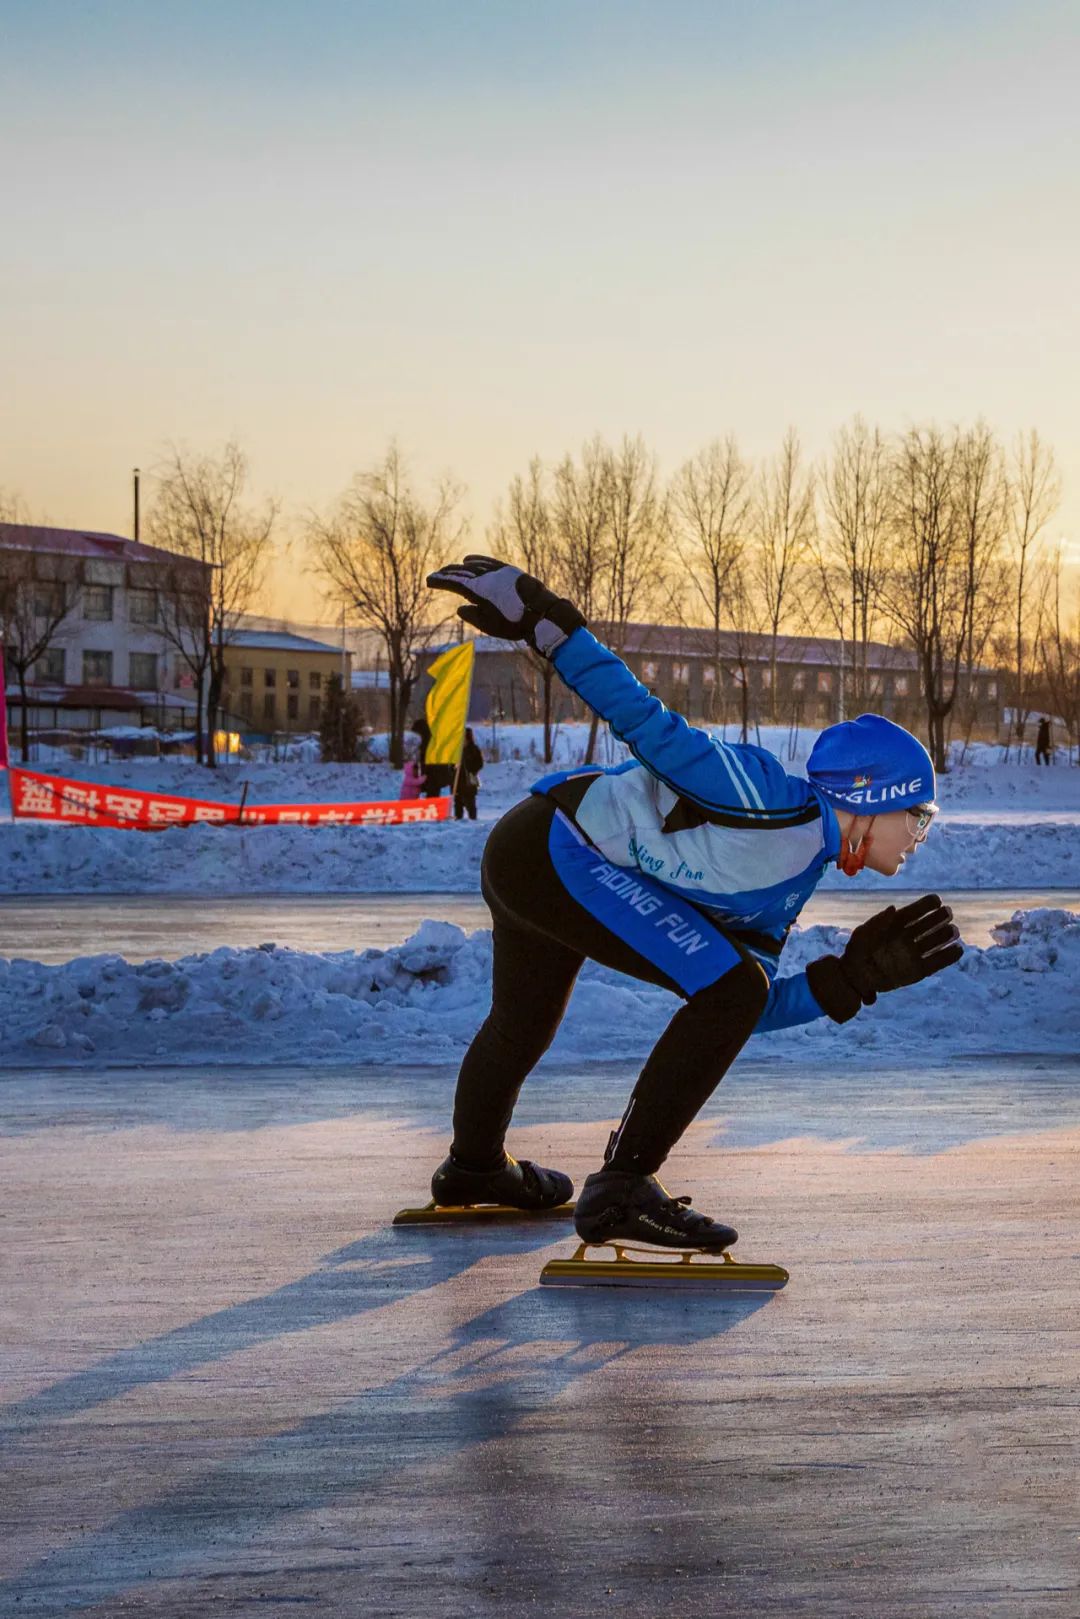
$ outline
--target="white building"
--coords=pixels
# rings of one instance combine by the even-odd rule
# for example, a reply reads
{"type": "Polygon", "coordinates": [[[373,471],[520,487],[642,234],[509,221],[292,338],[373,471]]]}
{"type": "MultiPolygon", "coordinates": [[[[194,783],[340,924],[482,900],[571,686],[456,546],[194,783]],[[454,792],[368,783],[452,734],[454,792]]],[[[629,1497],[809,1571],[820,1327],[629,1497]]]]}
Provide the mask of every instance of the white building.
{"type": "MultiPolygon", "coordinates": [[[[193,728],[197,717],[193,678],[178,650],[162,634],[156,581],[160,568],[175,565],[176,558],[169,552],[111,534],[16,524],[0,524],[0,549],[33,552],[33,578],[45,589],[65,588],[74,607],[57,629],[50,645],[29,672],[29,725],[31,730],[93,730],[123,725],[152,726],[168,730],[193,728]]],[[[13,732],[17,722],[20,694],[9,670],[7,700],[13,732]]]]}

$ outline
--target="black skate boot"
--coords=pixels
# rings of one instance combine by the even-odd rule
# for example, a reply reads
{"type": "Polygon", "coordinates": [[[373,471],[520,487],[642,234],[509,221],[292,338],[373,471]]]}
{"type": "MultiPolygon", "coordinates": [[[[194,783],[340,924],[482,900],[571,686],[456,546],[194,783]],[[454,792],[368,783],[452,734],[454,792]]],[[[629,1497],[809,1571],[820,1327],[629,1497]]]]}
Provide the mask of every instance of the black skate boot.
{"type": "Polygon", "coordinates": [[[672,1198],[654,1176],[605,1168],[587,1177],[577,1202],[574,1221],[578,1235],[589,1244],[614,1240],[646,1243],[663,1247],[699,1249],[721,1253],[737,1242],[737,1231],[693,1210],[689,1197],[672,1198]]]}
{"type": "Polygon", "coordinates": [[[491,1171],[476,1171],[462,1167],[451,1153],[435,1172],[431,1185],[432,1198],[437,1206],[498,1205],[528,1211],[543,1211],[562,1207],[573,1197],[574,1187],[569,1177],[559,1171],[540,1167],[527,1160],[518,1161],[507,1154],[503,1166],[491,1171]]]}

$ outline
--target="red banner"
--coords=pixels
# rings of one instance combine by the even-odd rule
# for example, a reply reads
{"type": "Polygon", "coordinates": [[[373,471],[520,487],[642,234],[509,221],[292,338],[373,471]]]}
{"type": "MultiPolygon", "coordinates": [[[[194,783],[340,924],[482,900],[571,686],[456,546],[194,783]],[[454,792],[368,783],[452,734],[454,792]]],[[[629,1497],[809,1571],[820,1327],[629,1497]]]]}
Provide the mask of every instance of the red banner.
{"type": "Polygon", "coordinates": [[[267,824],[341,825],[379,825],[433,822],[449,818],[451,798],[364,802],[327,805],[238,805],[94,784],[12,768],[10,775],[13,818],[149,830],[196,823],[253,826],[267,824]]]}

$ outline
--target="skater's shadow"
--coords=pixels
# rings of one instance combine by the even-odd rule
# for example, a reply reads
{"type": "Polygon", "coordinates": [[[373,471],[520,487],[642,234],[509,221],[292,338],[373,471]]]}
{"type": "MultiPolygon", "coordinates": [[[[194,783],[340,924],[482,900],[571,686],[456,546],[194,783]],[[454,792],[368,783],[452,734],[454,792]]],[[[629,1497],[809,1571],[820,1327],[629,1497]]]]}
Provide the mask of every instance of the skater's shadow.
{"type": "MultiPolygon", "coordinates": [[[[605,1394],[619,1403],[637,1404],[656,1349],[695,1347],[694,1365],[709,1379],[713,1399],[723,1373],[723,1349],[703,1358],[702,1345],[720,1338],[770,1301],[761,1294],[719,1296],[633,1289],[542,1289],[536,1285],[458,1326],[448,1347],[390,1382],[252,1445],[246,1453],[117,1518],[100,1530],[53,1553],[0,1587],[0,1613],[46,1607],[50,1613],[68,1613],[105,1602],[152,1579],[199,1578],[212,1530],[215,1574],[227,1573],[220,1549],[235,1546],[238,1567],[286,1533],[292,1516],[355,1500],[357,1509],[349,1522],[359,1574],[368,1545],[378,1553],[381,1518],[409,1487],[408,1470],[416,1470],[416,1493],[451,1492],[466,1474],[496,1520],[499,1516],[498,1452],[475,1452],[507,1439],[584,1377],[614,1370],[644,1350],[646,1363],[605,1394]],[[205,1514],[206,1501],[213,1501],[212,1523],[205,1514]]],[[[527,1473],[553,1532],[557,1533],[562,1459],[558,1431],[573,1432],[557,1419],[555,1441],[537,1441],[531,1429],[512,1446],[513,1471],[527,1473]]],[[[587,1465],[601,1461],[605,1446],[618,1445],[623,1423],[601,1424],[587,1439],[587,1465]]],[[[416,1244],[437,1269],[444,1249],[437,1236],[416,1244]]]]}
{"type": "Polygon", "coordinates": [[[330,1253],[308,1274],[260,1297],[247,1299],[119,1351],[33,1395],[0,1409],[0,1444],[43,1423],[72,1417],[145,1385],[163,1381],[285,1335],[331,1325],[399,1301],[453,1278],[481,1259],[500,1254],[528,1255],[556,1240],[563,1226],[546,1222],[512,1228],[482,1227],[441,1228],[426,1237],[423,1228],[386,1228],[330,1253]]]}

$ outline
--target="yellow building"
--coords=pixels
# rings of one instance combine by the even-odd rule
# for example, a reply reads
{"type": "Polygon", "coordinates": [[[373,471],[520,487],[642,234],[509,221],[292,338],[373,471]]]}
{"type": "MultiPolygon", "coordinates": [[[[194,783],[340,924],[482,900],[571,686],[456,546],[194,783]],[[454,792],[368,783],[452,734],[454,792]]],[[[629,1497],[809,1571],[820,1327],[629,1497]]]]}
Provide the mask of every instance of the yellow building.
{"type": "Polygon", "coordinates": [[[226,684],[223,699],[224,717],[229,727],[245,734],[304,733],[318,730],[328,680],[331,675],[343,676],[346,693],[351,685],[351,656],[342,648],[283,631],[261,630],[236,630],[225,650],[226,684]]]}

